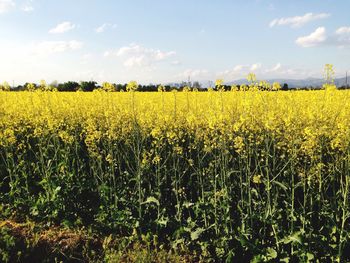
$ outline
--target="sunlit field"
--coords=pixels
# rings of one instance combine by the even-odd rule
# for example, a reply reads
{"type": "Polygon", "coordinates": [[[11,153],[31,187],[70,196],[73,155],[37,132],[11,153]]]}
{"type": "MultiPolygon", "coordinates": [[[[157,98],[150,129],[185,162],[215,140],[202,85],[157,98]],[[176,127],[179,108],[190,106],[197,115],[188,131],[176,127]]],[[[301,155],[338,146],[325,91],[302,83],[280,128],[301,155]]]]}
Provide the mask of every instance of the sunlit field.
{"type": "Polygon", "coordinates": [[[27,220],[51,226],[64,226],[70,229],[85,229],[106,237],[104,241],[104,260],[119,260],[111,247],[111,238],[127,238],[129,245],[136,241],[155,250],[161,247],[180,255],[189,250],[194,261],[265,262],[278,259],[287,262],[348,262],[350,246],[349,208],[350,182],[350,92],[331,89],[315,91],[275,91],[243,90],[198,92],[194,91],[158,92],[110,92],[98,91],[89,93],[39,92],[0,92],[0,211],[3,217],[16,219],[23,222],[27,220]]]}

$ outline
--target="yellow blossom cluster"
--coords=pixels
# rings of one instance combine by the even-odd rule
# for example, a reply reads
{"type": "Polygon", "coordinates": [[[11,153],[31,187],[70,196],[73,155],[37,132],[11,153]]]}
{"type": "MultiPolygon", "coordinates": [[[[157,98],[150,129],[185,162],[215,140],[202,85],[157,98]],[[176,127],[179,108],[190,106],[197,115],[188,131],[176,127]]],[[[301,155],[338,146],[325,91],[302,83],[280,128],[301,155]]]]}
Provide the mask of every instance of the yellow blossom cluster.
{"type": "MultiPolygon", "coordinates": [[[[273,137],[279,148],[287,152],[297,148],[299,153],[312,157],[319,149],[323,143],[327,143],[330,151],[344,151],[349,145],[350,133],[350,91],[323,90],[319,91],[275,92],[254,91],[228,92],[144,93],[64,93],[24,92],[18,93],[0,92],[0,145],[15,145],[17,138],[25,136],[40,137],[56,134],[63,142],[71,143],[78,138],[83,139],[91,152],[98,153],[97,145],[101,139],[115,140],[128,138],[135,128],[139,128],[142,134],[150,136],[155,141],[167,140],[171,144],[177,147],[187,135],[192,136],[194,141],[203,141],[206,150],[210,151],[225,144],[229,148],[234,148],[239,153],[243,154],[245,145],[253,138],[258,143],[267,135],[273,137]]],[[[181,149],[177,148],[177,153],[181,153],[181,149]]]]}

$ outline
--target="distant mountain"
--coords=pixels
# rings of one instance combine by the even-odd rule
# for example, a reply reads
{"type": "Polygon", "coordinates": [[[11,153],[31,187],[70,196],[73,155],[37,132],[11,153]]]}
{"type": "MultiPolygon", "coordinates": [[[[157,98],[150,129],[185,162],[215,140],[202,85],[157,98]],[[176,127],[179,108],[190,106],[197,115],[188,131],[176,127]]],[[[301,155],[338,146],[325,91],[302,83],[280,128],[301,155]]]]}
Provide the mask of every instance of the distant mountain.
{"type": "MultiPolygon", "coordinates": [[[[318,78],[295,79],[287,79],[278,78],[274,79],[269,79],[265,80],[272,84],[274,82],[278,82],[282,85],[287,82],[289,88],[295,88],[312,87],[316,88],[317,87],[321,87],[325,83],[324,79],[318,78]]],[[[228,82],[225,82],[226,85],[237,85],[248,84],[248,81],[245,79],[239,79],[237,80],[232,81],[228,82]]],[[[338,78],[334,80],[334,82],[337,87],[344,86],[346,85],[346,78],[344,77],[342,78],[338,78]]],[[[209,86],[213,86],[215,82],[213,81],[205,80],[207,81],[199,81],[200,84],[202,88],[208,88],[209,86]]],[[[185,82],[181,82],[183,83],[168,83],[167,85],[178,87],[182,86],[183,85],[187,83],[185,82]]],[[[348,78],[348,85],[350,85],[350,75],[348,78]]]]}
{"type": "MultiPolygon", "coordinates": [[[[308,78],[304,79],[269,79],[267,80],[269,83],[278,82],[282,85],[287,82],[289,88],[308,87],[320,87],[325,83],[324,79],[316,78],[308,78]]],[[[227,85],[233,85],[233,84],[237,85],[248,84],[248,81],[245,79],[240,79],[227,83],[227,85]]],[[[338,78],[334,80],[335,85],[339,87],[340,86],[345,86],[346,84],[346,79],[345,77],[343,78],[338,78]]],[[[348,77],[348,84],[350,84],[350,80],[348,77]]]]}

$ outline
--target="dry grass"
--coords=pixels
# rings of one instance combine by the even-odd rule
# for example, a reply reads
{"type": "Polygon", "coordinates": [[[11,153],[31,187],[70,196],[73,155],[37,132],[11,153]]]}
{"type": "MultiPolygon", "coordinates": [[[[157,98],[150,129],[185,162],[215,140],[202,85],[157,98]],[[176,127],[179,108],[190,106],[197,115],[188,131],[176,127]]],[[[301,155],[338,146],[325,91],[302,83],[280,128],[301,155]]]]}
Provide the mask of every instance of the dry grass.
{"type": "Polygon", "coordinates": [[[6,248],[2,247],[1,239],[7,238],[4,236],[0,237],[0,253],[9,253],[8,259],[3,261],[14,262],[160,262],[195,262],[194,257],[190,255],[179,256],[169,251],[156,248],[151,249],[146,245],[139,242],[133,242],[126,247],[120,244],[120,239],[116,238],[98,236],[90,234],[83,230],[72,230],[59,227],[47,227],[35,224],[31,222],[27,223],[20,223],[10,220],[5,220],[0,222],[0,233],[5,232],[8,239],[12,237],[14,242],[11,247],[6,248]],[[107,245],[106,239],[109,240],[107,245]]]}

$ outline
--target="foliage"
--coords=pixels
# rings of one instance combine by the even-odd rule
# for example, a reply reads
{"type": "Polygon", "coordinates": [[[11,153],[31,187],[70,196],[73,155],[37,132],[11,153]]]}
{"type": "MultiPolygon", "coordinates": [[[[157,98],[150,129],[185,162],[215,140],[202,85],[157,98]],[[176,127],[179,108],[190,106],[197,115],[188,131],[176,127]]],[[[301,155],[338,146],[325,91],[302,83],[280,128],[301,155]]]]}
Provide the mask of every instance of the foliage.
{"type": "Polygon", "coordinates": [[[93,81],[82,81],[81,83],[80,81],[79,89],[82,91],[86,91],[90,92],[95,90],[96,88],[97,90],[97,82],[93,81]]]}
{"type": "Polygon", "coordinates": [[[7,83],[9,82],[2,82],[4,83],[0,84],[0,91],[10,91],[11,88],[9,84],[7,83]]]}
{"type": "Polygon", "coordinates": [[[67,82],[66,82],[58,85],[57,90],[59,91],[66,92],[70,92],[77,91],[79,88],[79,83],[71,81],[67,82]]]}

